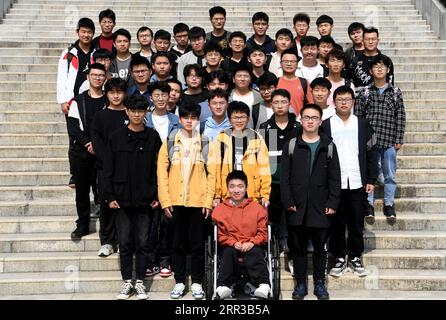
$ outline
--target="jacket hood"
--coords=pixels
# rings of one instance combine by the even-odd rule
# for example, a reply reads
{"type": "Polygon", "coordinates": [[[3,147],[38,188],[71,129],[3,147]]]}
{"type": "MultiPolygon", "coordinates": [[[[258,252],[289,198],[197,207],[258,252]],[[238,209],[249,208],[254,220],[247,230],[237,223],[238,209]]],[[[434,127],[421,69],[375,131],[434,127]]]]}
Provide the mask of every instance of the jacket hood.
{"type": "Polygon", "coordinates": [[[211,117],[209,117],[206,122],[205,124],[207,128],[213,129],[217,129],[227,124],[229,124],[229,119],[226,117],[223,122],[219,123],[221,124],[216,123],[216,121],[211,117]]]}
{"type": "Polygon", "coordinates": [[[239,208],[244,208],[248,206],[254,200],[251,198],[244,199],[242,203],[241,203],[237,206],[233,205],[231,201],[230,202],[230,198],[226,198],[223,202],[223,203],[226,207],[231,208],[231,209],[236,207],[239,208]]]}

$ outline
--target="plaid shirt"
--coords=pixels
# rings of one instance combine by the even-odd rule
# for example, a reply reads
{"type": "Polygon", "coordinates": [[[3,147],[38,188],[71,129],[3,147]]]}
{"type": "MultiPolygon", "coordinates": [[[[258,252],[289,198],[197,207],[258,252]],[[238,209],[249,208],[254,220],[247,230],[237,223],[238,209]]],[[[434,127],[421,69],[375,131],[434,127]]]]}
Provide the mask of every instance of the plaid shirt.
{"type": "Polygon", "coordinates": [[[377,147],[388,148],[398,144],[403,144],[406,120],[405,110],[401,90],[389,84],[381,96],[378,89],[372,84],[361,89],[358,93],[355,106],[355,115],[368,119],[370,124],[375,132],[377,140],[377,147]]]}

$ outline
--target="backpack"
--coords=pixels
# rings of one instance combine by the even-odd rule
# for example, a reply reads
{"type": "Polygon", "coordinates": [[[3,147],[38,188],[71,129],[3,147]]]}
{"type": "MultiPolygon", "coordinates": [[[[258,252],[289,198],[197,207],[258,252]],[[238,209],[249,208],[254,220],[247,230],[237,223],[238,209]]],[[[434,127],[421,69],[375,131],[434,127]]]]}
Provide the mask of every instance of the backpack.
{"type": "Polygon", "coordinates": [[[73,59],[75,55],[72,53],[71,52],[72,49],[75,48],[74,45],[70,45],[69,49],[68,47],[67,58],[67,75],[69,72],[70,66],[73,59]]]}
{"type": "MultiPolygon", "coordinates": [[[[294,153],[295,146],[297,139],[295,136],[294,138],[290,139],[289,143],[288,154],[290,158],[292,158],[294,153]]],[[[331,141],[327,147],[328,148],[327,155],[327,160],[330,161],[333,157],[333,141],[331,141]]]]}
{"type": "Polygon", "coordinates": [[[301,77],[298,77],[301,83],[302,88],[304,93],[304,105],[308,104],[307,95],[308,83],[306,79],[301,77]]]}

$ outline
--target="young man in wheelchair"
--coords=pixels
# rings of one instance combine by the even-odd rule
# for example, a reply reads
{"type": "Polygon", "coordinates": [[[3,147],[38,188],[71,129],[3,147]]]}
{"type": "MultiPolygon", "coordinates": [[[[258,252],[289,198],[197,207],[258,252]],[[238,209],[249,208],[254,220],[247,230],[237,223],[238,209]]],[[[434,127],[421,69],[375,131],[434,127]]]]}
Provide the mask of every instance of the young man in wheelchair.
{"type": "Polygon", "coordinates": [[[239,258],[243,258],[248,274],[250,283],[257,287],[253,295],[259,298],[268,298],[270,291],[270,284],[267,263],[265,259],[265,252],[261,245],[267,244],[268,238],[268,233],[267,229],[268,221],[267,211],[262,205],[250,198],[246,198],[248,183],[246,174],[242,171],[235,170],[228,174],[226,181],[229,197],[217,206],[214,210],[212,216],[213,221],[217,224],[217,238],[220,264],[217,281],[217,286],[215,294],[218,299],[224,299],[230,297],[233,291],[230,288],[233,283],[233,276],[236,269],[239,258]]]}

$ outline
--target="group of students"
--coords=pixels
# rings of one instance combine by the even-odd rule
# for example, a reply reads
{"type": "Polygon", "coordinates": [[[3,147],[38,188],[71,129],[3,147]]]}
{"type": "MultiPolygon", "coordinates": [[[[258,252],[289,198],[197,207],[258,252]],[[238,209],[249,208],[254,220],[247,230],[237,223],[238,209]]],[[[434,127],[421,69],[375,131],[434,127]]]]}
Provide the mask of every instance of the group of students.
{"type": "Polygon", "coordinates": [[[362,263],[364,218],[369,223],[374,223],[374,185],[379,179],[384,185],[384,214],[390,223],[395,223],[394,197],[396,189],[396,152],[404,144],[405,112],[401,91],[393,85],[393,62],[378,50],[379,31],[356,22],[347,29],[353,46],[345,51],[332,38],[333,19],[324,14],[316,22],[321,39],[307,35],[311,20],[307,14],[297,13],[293,20],[296,37],[287,29],[279,29],[275,41],[266,35],[269,19],[265,12],[256,12],[252,19],[254,35],[248,39],[241,31],[225,31],[226,11],[221,6],[209,9],[213,30],[207,34],[201,27],[190,28],[182,22],[172,28],[176,44],[171,48],[171,34],[165,30],[153,31],[144,25],[136,34],[141,49],[135,55],[129,52],[131,36],[125,28],[113,31],[117,18],[110,8],[99,13],[101,35],[93,39],[95,25],[90,18],[80,18],[77,28],[78,40],[61,54],[57,82],[57,99],[66,118],[69,138],[70,185],[76,190],[77,226],[70,236],[75,242],[90,233],[90,188],[99,206],[100,234],[101,247],[97,255],[105,257],[119,251],[123,286],[117,299],[127,299],[134,293],[138,299],[148,299],[143,279],[159,273],[163,277],[174,275],[176,283],[170,298],[181,298],[186,292],[186,258],[190,253],[191,293],[195,299],[205,298],[202,283],[204,275],[204,243],[212,219],[217,224],[220,259],[216,296],[223,299],[232,295],[231,283],[238,256],[244,256],[251,282],[256,288],[254,295],[260,298],[269,297],[270,285],[262,248],[265,243],[268,221],[272,223],[274,235],[290,261],[290,269],[296,281],[292,299],[303,299],[307,294],[307,252],[313,251],[314,294],[320,299],[329,299],[325,283],[328,249],[335,259],[329,274],[339,278],[348,268],[361,277],[368,274],[362,263]]]}

